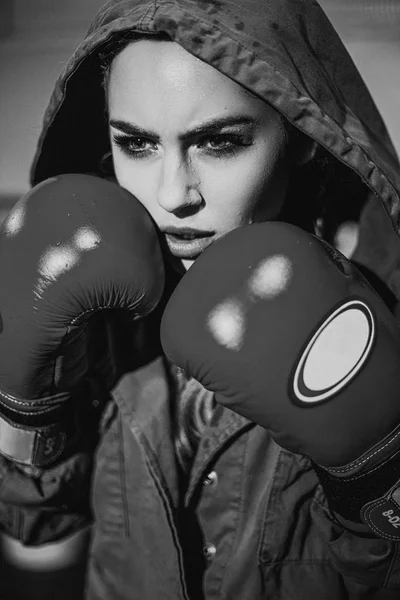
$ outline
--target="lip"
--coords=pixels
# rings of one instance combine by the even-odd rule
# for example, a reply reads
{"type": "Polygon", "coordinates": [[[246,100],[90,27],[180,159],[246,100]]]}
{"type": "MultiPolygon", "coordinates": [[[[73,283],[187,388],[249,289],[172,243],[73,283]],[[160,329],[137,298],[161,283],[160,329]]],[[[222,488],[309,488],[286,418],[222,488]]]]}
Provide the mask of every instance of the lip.
{"type": "Polygon", "coordinates": [[[215,232],[210,230],[204,230],[188,227],[181,227],[171,226],[163,229],[162,230],[163,233],[176,237],[191,237],[195,238],[199,237],[200,238],[213,236],[215,232]]]}
{"type": "Polygon", "coordinates": [[[212,239],[215,233],[214,231],[205,230],[201,230],[193,228],[185,227],[180,228],[171,226],[162,230],[168,247],[170,251],[175,257],[187,259],[194,259],[200,254],[212,243],[212,239]]]}

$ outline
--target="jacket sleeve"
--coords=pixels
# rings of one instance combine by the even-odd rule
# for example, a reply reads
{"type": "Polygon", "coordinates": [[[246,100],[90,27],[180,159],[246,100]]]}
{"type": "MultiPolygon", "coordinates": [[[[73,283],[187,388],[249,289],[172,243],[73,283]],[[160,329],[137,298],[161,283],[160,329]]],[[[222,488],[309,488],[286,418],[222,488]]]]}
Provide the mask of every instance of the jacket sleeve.
{"type": "Polygon", "coordinates": [[[91,505],[91,483],[95,451],[101,432],[101,424],[104,420],[109,394],[101,393],[98,385],[89,381],[85,387],[86,397],[80,397],[79,410],[76,416],[77,427],[73,439],[68,440],[64,451],[57,461],[46,468],[28,467],[20,464],[0,454],[0,531],[28,546],[36,546],[57,541],[74,533],[90,524],[92,520],[91,505]]]}
{"type": "Polygon", "coordinates": [[[365,597],[371,600],[397,600],[400,596],[400,543],[372,537],[366,537],[354,533],[346,529],[341,528],[341,532],[337,538],[329,543],[331,553],[335,567],[343,575],[350,598],[357,600],[365,597]]]}
{"type": "MultiPolygon", "coordinates": [[[[361,519],[360,507],[364,506],[368,494],[373,498],[380,498],[388,488],[385,482],[385,472],[376,467],[357,476],[349,477],[340,480],[312,462],[313,469],[317,476],[323,493],[323,502],[328,512],[329,519],[334,526],[327,542],[333,563],[338,572],[342,574],[351,593],[350,598],[355,600],[367,598],[372,600],[390,598],[400,598],[400,540],[381,533],[361,519]],[[377,591],[378,595],[373,595],[373,590],[377,591]]],[[[394,471],[392,462],[387,465],[394,471]]],[[[379,512],[385,509],[380,508],[379,512]]]]}
{"type": "Polygon", "coordinates": [[[89,484],[91,468],[91,459],[83,451],[79,451],[51,468],[33,474],[25,472],[20,466],[4,457],[0,457],[0,527],[3,532],[27,545],[38,545],[53,542],[69,535],[86,526],[91,520],[89,504],[89,484]]]}

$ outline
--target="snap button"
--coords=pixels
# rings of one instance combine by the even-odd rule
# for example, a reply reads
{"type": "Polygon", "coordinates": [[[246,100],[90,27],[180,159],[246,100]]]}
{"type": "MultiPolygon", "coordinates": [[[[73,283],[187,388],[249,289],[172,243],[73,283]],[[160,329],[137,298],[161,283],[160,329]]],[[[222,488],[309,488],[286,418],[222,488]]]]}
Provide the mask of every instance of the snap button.
{"type": "Polygon", "coordinates": [[[217,484],[218,478],[216,471],[210,471],[207,475],[205,479],[203,481],[203,485],[208,486],[213,486],[217,484]]]}
{"type": "Polygon", "coordinates": [[[216,553],[216,547],[211,543],[206,543],[203,548],[203,552],[206,559],[210,561],[215,557],[216,553]]]}

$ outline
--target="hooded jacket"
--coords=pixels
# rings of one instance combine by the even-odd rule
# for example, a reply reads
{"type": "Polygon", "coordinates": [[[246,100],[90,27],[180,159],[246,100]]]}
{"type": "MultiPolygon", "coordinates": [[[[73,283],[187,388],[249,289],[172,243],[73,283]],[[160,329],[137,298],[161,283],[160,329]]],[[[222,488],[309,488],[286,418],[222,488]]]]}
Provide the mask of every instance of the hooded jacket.
{"type": "MultiPolygon", "coordinates": [[[[4,466],[0,519],[7,532],[31,545],[52,541],[74,532],[93,519],[93,535],[87,581],[87,597],[91,600],[115,599],[184,600],[191,599],[270,600],[400,598],[400,557],[398,544],[374,538],[357,536],[340,526],[328,509],[326,498],[308,459],[279,448],[264,429],[219,406],[199,446],[183,501],[172,439],[172,395],[167,362],[161,355],[140,368],[125,374],[113,391],[102,418],[101,437],[95,451],[78,444],[70,457],[40,476],[40,494],[27,478],[28,500],[12,501],[12,465],[4,466]]],[[[398,235],[400,166],[385,125],[361,77],[331,24],[315,0],[111,0],[97,14],[84,41],[77,49],[58,80],[44,119],[44,123],[31,173],[32,185],[63,172],[96,173],[109,145],[98,51],[114,32],[130,29],[149,34],[164,32],[184,48],[268,102],[294,126],[315,140],[343,165],[364,184],[365,201],[360,219],[360,238],[353,258],[390,292],[395,310],[400,294],[400,245],[398,235]]],[[[340,194],[350,204],[351,190],[344,181],[340,194]]],[[[343,205],[329,204],[333,220],[343,205]]]]}

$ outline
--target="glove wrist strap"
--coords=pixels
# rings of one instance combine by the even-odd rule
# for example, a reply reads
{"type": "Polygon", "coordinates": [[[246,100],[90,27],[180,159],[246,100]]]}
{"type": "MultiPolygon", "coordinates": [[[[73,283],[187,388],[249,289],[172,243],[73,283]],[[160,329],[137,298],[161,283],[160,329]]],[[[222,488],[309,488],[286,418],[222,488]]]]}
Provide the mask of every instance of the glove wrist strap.
{"type": "Polygon", "coordinates": [[[15,397],[0,389],[0,454],[25,466],[41,468],[53,463],[62,453],[66,445],[67,435],[66,431],[71,418],[67,413],[66,402],[71,395],[67,392],[48,397],[28,400],[15,397]]]}
{"type": "Polygon", "coordinates": [[[393,541],[400,541],[400,449],[387,457],[379,464],[365,471],[343,477],[331,473],[327,469],[313,462],[313,466],[325,491],[330,509],[348,521],[366,524],[378,537],[393,541]]]}
{"type": "Polygon", "coordinates": [[[0,415],[0,454],[12,460],[27,466],[42,468],[55,461],[62,453],[65,447],[67,436],[63,426],[58,424],[36,429],[27,428],[12,422],[0,415]]]}

